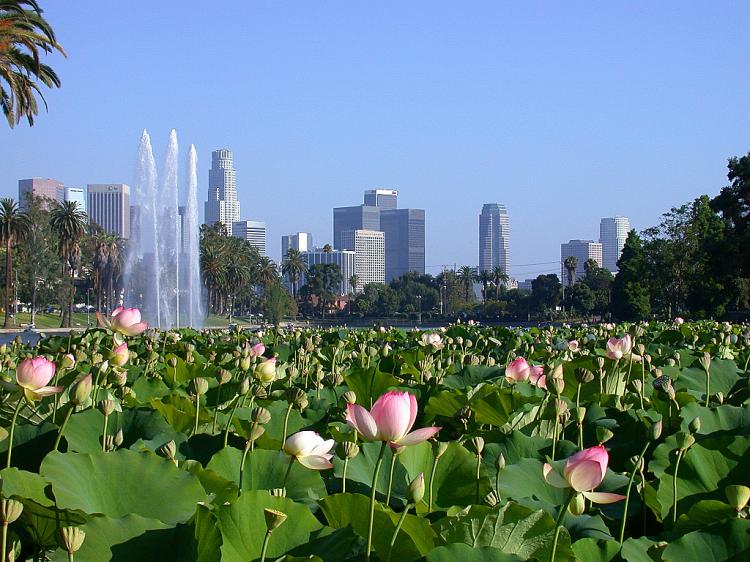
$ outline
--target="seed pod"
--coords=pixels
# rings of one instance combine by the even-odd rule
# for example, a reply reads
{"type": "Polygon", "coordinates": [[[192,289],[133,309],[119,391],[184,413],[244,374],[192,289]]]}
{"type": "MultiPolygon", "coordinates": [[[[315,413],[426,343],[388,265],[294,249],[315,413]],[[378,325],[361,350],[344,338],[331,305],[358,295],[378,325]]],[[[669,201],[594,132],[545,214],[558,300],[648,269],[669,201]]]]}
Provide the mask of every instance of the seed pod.
{"type": "Polygon", "coordinates": [[[274,497],[286,497],[286,488],[281,487],[283,488],[276,488],[269,490],[270,495],[274,497]]]}
{"type": "Polygon", "coordinates": [[[596,357],[595,361],[599,370],[601,370],[604,368],[605,362],[604,358],[602,357],[596,357]]]}
{"type": "Polygon", "coordinates": [[[700,417],[696,417],[690,422],[689,427],[689,429],[691,433],[696,434],[694,433],[699,433],[701,428],[701,421],[700,417]]]}
{"type": "Polygon", "coordinates": [[[284,523],[288,516],[284,513],[275,509],[265,508],[264,511],[264,516],[266,524],[267,529],[270,533],[284,523]]]}
{"type": "Polygon", "coordinates": [[[342,396],[343,400],[348,404],[355,404],[356,402],[356,396],[355,392],[350,390],[350,391],[345,392],[342,396]]]}
{"type": "Polygon", "coordinates": [[[484,498],[484,502],[491,507],[495,506],[499,503],[500,499],[498,494],[496,490],[491,490],[484,498]]]}
{"type": "Polygon", "coordinates": [[[356,443],[348,441],[338,443],[336,451],[338,455],[341,459],[351,459],[355,457],[359,454],[360,448],[356,443]]]}
{"type": "Polygon", "coordinates": [[[695,442],[695,438],[690,433],[682,432],[677,432],[675,435],[677,446],[680,451],[685,451],[691,447],[695,442]]]}
{"type": "Polygon", "coordinates": [[[86,534],[80,527],[75,527],[69,526],[67,527],[63,527],[58,530],[58,541],[61,547],[71,555],[78,551],[83,544],[86,534]]]}
{"type": "Polygon", "coordinates": [[[117,404],[114,400],[109,399],[100,401],[99,405],[101,410],[105,417],[107,417],[115,411],[117,404]]]}
{"type": "Polygon", "coordinates": [[[575,375],[576,379],[579,383],[584,384],[594,381],[595,376],[590,370],[583,368],[575,368],[575,375]]]}
{"type": "Polygon", "coordinates": [[[438,459],[444,455],[447,450],[449,443],[437,441],[433,443],[433,449],[436,459],[438,459]]]}
{"type": "Polygon", "coordinates": [[[265,408],[261,406],[256,406],[251,412],[251,417],[252,421],[257,423],[263,425],[271,421],[271,415],[269,411],[265,408]]]}
{"type": "Polygon", "coordinates": [[[156,451],[157,454],[169,460],[174,460],[176,452],[176,444],[174,440],[170,440],[170,441],[159,447],[156,451]]]}
{"type": "Polygon", "coordinates": [[[597,438],[600,444],[602,444],[610,440],[615,434],[609,429],[605,427],[597,426],[596,430],[597,438]]]}
{"type": "Polygon", "coordinates": [[[200,396],[205,394],[208,390],[209,386],[208,382],[205,378],[201,377],[197,377],[191,381],[191,386],[192,394],[196,396],[200,396]]]}

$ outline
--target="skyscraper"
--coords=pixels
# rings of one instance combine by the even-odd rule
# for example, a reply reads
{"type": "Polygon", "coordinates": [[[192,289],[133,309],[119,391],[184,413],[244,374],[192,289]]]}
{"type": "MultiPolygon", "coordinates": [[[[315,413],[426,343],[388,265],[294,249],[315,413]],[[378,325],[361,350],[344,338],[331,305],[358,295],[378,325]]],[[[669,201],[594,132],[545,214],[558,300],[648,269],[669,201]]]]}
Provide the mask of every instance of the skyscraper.
{"type": "Polygon", "coordinates": [[[129,238],[131,221],[130,216],[130,187],[125,184],[88,184],[88,202],[87,209],[90,222],[96,224],[107,232],[118,235],[124,238],[129,238]]]}
{"type": "Polygon", "coordinates": [[[49,208],[51,202],[56,201],[60,202],[64,201],[65,191],[63,183],[57,180],[45,178],[32,178],[28,179],[22,179],[18,181],[18,204],[21,210],[26,210],[26,204],[29,193],[37,197],[44,197],[48,199],[46,207],[49,208]]]}
{"type": "Polygon", "coordinates": [[[205,223],[211,225],[220,222],[224,224],[228,232],[232,231],[233,223],[240,220],[240,206],[237,196],[235,170],[233,164],[233,158],[232,151],[227,149],[221,149],[212,152],[212,165],[209,171],[208,198],[205,204],[205,223]]]}
{"type": "Polygon", "coordinates": [[[257,221],[236,221],[232,223],[231,232],[232,236],[246,240],[264,256],[266,255],[266,226],[265,222],[257,221]]]}
{"type": "Polygon", "coordinates": [[[333,208],[333,244],[335,249],[345,249],[342,245],[341,238],[342,232],[353,230],[380,230],[380,210],[378,207],[366,205],[360,205],[356,206],[333,208]]]}
{"type": "Polygon", "coordinates": [[[349,230],[341,233],[341,239],[342,249],[353,250],[355,254],[355,272],[359,279],[358,290],[370,283],[385,283],[385,236],[383,232],[374,230],[349,230]]]}
{"type": "Polygon", "coordinates": [[[293,249],[302,252],[313,250],[313,239],[311,234],[306,232],[299,232],[297,233],[282,236],[281,245],[281,252],[282,260],[284,259],[289,249],[293,249]]]}
{"type": "Polygon", "coordinates": [[[564,266],[564,262],[568,257],[572,256],[576,258],[577,262],[575,273],[577,281],[585,276],[585,264],[586,260],[591,259],[595,260],[600,267],[602,266],[602,244],[596,242],[592,240],[579,240],[571,240],[567,243],[561,244],[561,271],[562,279],[566,279],[567,273],[564,266]]]}
{"type": "Polygon", "coordinates": [[[479,218],[479,271],[491,271],[499,266],[505,274],[509,275],[510,266],[509,247],[509,217],[505,205],[496,203],[488,203],[483,205],[479,218]]]}
{"type": "Polygon", "coordinates": [[[397,209],[380,209],[380,229],[385,235],[385,275],[386,283],[410,271],[425,274],[425,211],[421,209],[397,209]]]}
{"type": "Polygon", "coordinates": [[[383,189],[365,190],[364,197],[364,205],[378,207],[382,209],[397,209],[397,200],[398,192],[397,190],[383,189]]]}
{"type": "Polygon", "coordinates": [[[84,188],[68,187],[64,187],[64,200],[76,203],[79,209],[85,212],[87,211],[86,196],[84,188]]]}
{"type": "MultiPolygon", "coordinates": [[[[301,257],[309,269],[314,265],[319,264],[335,264],[339,266],[341,277],[341,282],[338,288],[339,294],[348,294],[352,292],[350,281],[355,272],[355,252],[346,250],[333,250],[330,252],[325,252],[321,249],[316,248],[309,251],[305,251],[301,252],[301,257]]],[[[305,276],[303,275],[300,281],[300,286],[305,285],[305,276]]],[[[361,290],[361,280],[357,290],[361,290]]]]}
{"type": "Polygon", "coordinates": [[[614,273],[618,271],[617,264],[626,240],[630,227],[629,219],[625,217],[616,216],[614,217],[602,218],[600,224],[600,236],[599,241],[602,245],[603,267],[614,273]]]}

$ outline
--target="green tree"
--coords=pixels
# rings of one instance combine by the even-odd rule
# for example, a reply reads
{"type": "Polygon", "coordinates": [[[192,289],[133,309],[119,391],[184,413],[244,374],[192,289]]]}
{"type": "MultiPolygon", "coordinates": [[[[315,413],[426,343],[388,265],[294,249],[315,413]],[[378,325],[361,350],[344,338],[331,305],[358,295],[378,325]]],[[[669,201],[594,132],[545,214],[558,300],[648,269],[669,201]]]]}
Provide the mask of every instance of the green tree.
{"type": "Polygon", "coordinates": [[[358,275],[355,273],[349,279],[349,283],[352,289],[352,292],[356,294],[359,288],[360,283],[360,279],[358,275]]]}
{"type": "Polygon", "coordinates": [[[611,308],[614,315],[621,320],[632,321],[646,318],[651,314],[650,297],[647,279],[646,262],[642,240],[635,230],[630,230],[620,257],[617,263],[619,271],[613,282],[611,308]]]}
{"type": "Polygon", "coordinates": [[[306,278],[306,282],[300,292],[304,296],[308,303],[312,303],[314,299],[317,299],[321,316],[325,316],[325,312],[331,308],[335,301],[342,279],[340,268],[337,264],[316,264],[309,268],[306,278]]]}
{"type": "Polygon", "coordinates": [[[282,263],[282,272],[287,278],[291,284],[292,288],[292,295],[295,301],[297,300],[297,294],[299,281],[307,271],[307,264],[303,259],[301,253],[296,248],[289,248],[282,263]]]}
{"type": "Polygon", "coordinates": [[[483,270],[478,272],[475,278],[482,286],[482,295],[483,303],[486,303],[488,296],[487,298],[489,284],[493,281],[493,276],[491,272],[487,270],[483,270]]]}
{"type": "Polygon", "coordinates": [[[510,278],[503,268],[498,266],[493,269],[492,273],[493,281],[495,285],[495,299],[499,301],[500,297],[501,287],[505,286],[508,282],[510,278]]]}
{"type": "Polygon", "coordinates": [[[578,259],[574,256],[569,256],[565,258],[563,264],[567,274],[568,286],[571,287],[574,285],[576,278],[576,271],[578,264],[578,259]]]}
{"type": "Polygon", "coordinates": [[[294,299],[281,284],[278,279],[269,286],[265,288],[264,295],[264,314],[266,319],[274,325],[278,327],[285,316],[296,316],[297,312],[297,307],[294,299]]]}
{"type": "Polygon", "coordinates": [[[87,218],[86,214],[79,208],[75,202],[65,201],[56,203],[50,213],[50,225],[58,238],[58,255],[62,262],[62,271],[68,275],[69,287],[68,295],[66,295],[67,305],[63,307],[61,327],[70,327],[72,322],[72,316],[75,292],[75,275],[80,263],[81,250],[80,243],[85,233],[87,218]]]}
{"type": "Polygon", "coordinates": [[[561,284],[557,274],[540,275],[532,281],[532,301],[536,310],[543,314],[549,313],[560,303],[561,295],[561,284]]]}
{"type": "Polygon", "coordinates": [[[613,274],[607,269],[599,266],[595,260],[587,260],[584,266],[587,270],[581,282],[591,290],[594,301],[592,312],[601,316],[605,315],[609,308],[611,289],[613,281],[613,274]],[[589,263],[593,261],[593,265],[589,263]],[[589,264],[587,269],[586,264],[589,264]]]}
{"type": "Polygon", "coordinates": [[[42,54],[56,51],[64,55],[64,51],[58,43],[51,27],[42,15],[42,11],[35,0],[1,0],[0,5],[0,105],[11,129],[25,118],[31,126],[39,110],[38,98],[47,106],[42,91],[42,85],[51,88],[60,86],[60,79],[51,67],[41,62],[42,54]]]}
{"type": "Polygon", "coordinates": [[[469,266],[462,266],[458,272],[458,278],[462,286],[464,299],[468,302],[473,302],[473,297],[474,270],[469,266]]]}
{"type": "Polygon", "coordinates": [[[595,299],[594,294],[588,286],[584,283],[576,283],[570,290],[569,302],[572,307],[572,309],[584,316],[589,316],[593,310],[595,305],[595,299]]]}
{"type": "Polygon", "coordinates": [[[27,214],[19,210],[18,206],[14,200],[9,198],[4,198],[0,200],[0,240],[5,248],[5,315],[3,327],[8,328],[11,306],[11,301],[13,294],[13,251],[17,243],[26,237],[30,229],[30,222],[27,214]]]}

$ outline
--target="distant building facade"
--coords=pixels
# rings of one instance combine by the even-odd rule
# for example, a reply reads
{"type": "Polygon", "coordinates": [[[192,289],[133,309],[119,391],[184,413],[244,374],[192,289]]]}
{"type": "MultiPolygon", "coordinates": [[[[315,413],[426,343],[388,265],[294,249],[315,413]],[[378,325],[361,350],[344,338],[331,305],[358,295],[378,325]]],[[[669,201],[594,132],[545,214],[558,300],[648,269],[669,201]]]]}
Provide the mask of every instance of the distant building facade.
{"type": "Polygon", "coordinates": [[[385,283],[385,235],[382,231],[370,230],[350,230],[341,232],[341,239],[342,249],[353,250],[355,254],[355,272],[359,280],[358,290],[370,283],[385,283]]]}
{"type": "MultiPolygon", "coordinates": [[[[27,179],[22,179],[18,181],[18,205],[21,210],[27,210],[27,200],[30,193],[37,197],[43,197],[53,201],[63,202],[65,198],[65,188],[62,182],[54,179],[44,178],[31,178],[27,179]]],[[[48,203],[45,207],[49,208],[52,206],[48,203]]]]}
{"type": "Polygon", "coordinates": [[[212,152],[212,165],[209,171],[208,198],[205,204],[205,224],[212,225],[219,222],[225,225],[227,232],[232,232],[233,224],[240,221],[240,205],[237,198],[236,175],[233,160],[233,154],[231,150],[225,149],[220,149],[212,152]]]}
{"type": "Polygon", "coordinates": [[[567,280],[567,272],[563,264],[568,257],[572,256],[576,258],[577,264],[575,273],[576,280],[580,280],[585,274],[585,262],[589,259],[594,259],[601,268],[602,266],[602,244],[591,240],[571,240],[567,243],[561,244],[561,279],[567,280]]]}
{"type": "MultiPolygon", "coordinates": [[[[346,250],[333,250],[330,252],[325,252],[321,249],[317,248],[307,251],[301,252],[301,257],[309,269],[313,266],[319,264],[333,264],[338,265],[341,275],[341,282],[338,288],[338,293],[341,295],[348,294],[352,292],[350,281],[355,272],[355,252],[346,250]]],[[[300,282],[300,287],[306,283],[304,274],[300,282]]]]}
{"type": "Polygon", "coordinates": [[[130,187],[125,184],[88,184],[87,188],[88,196],[87,210],[90,222],[99,226],[105,231],[129,239],[131,222],[130,211],[130,187]]]}
{"type": "Polygon", "coordinates": [[[69,187],[64,187],[64,200],[70,202],[75,202],[78,208],[83,211],[87,213],[87,208],[86,193],[83,188],[69,187]]]}
{"type": "Polygon", "coordinates": [[[416,272],[424,275],[425,269],[425,211],[421,209],[397,209],[382,209],[380,213],[380,230],[385,234],[385,279],[388,284],[393,279],[401,276],[408,272],[416,272]]]}
{"type": "Polygon", "coordinates": [[[389,189],[375,189],[365,191],[364,196],[364,205],[378,207],[381,209],[397,209],[397,203],[398,191],[389,189]]]}
{"type": "Polygon", "coordinates": [[[599,241],[602,246],[602,257],[603,267],[614,273],[618,271],[617,263],[624,247],[630,227],[629,219],[626,217],[617,216],[613,217],[602,218],[600,222],[600,236],[599,241]]]}
{"type": "Polygon", "coordinates": [[[505,205],[496,203],[489,203],[483,205],[479,218],[479,271],[492,271],[499,266],[506,275],[510,275],[510,240],[509,217],[505,205]]]}
{"type": "Polygon", "coordinates": [[[380,210],[378,207],[366,205],[333,208],[333,246],[337,249],[345,249],[342,245],[342,233],[346,231],[359,230],[371,230],[375,231],[380,230],[380,210]]]}
{"type": "Polygon", "coordinates": [[[314,249],[312,234],[305,232],[296,232],[298,233],[281,236],[281,256],[283,261],[289,249],[293,249],[300,252],[310,251],[314,249]]]}
{"type": "Polygon", "coordinates": [[[236,221],[232,223],[231,232],[232,236],[246,240],[264,256],[266,255],[266,226],[265,222],[257,221],[236,221]]]}

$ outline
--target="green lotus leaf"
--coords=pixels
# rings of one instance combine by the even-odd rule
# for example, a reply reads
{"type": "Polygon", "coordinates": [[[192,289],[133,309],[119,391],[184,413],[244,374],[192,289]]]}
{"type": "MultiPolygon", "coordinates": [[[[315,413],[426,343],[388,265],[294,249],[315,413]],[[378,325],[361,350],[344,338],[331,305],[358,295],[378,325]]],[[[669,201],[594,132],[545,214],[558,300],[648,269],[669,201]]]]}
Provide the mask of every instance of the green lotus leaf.
{"type": "MultiPolygon", "coordinates": [[[[505,553],[499,549],[492,547],[473,548],[465,544],[458,543],[438,547],[432,550],[425,558],[426,562],[454,562],[458,560],[465,562],[522,562],[523,559],[511,554],[505,553]]],[[[566,560],[560,557],[558,561],[566,560]]]]}
{"type": "Polygon", "coordinates": [[[0,470],[0,490],[3,498],[26,499],[31,500],[43,506],[52,506],[54,502],[46,496],[45,489],[48,484],[47,480],[38,474],[11,467],[0,470]]]}
{"type": "Polygon", "coordinates": [[[688,533],[679,537],[668,545],[663,552],[662,559],[666,562],[683,562],[689,560],[710,560],[716,562],[726,562],[750,559],[750,520],[735,518],[719,525],[714,525],[704,529],[688,533]]]}
{"type": "Polygon", "coordinates": [[[615,540],[598,540],[591,538],[585,538],[577,541],[571,546],[577,560],[581,562],[609,562],[617,555],[620,550],[620,546],[615,540]]]}

